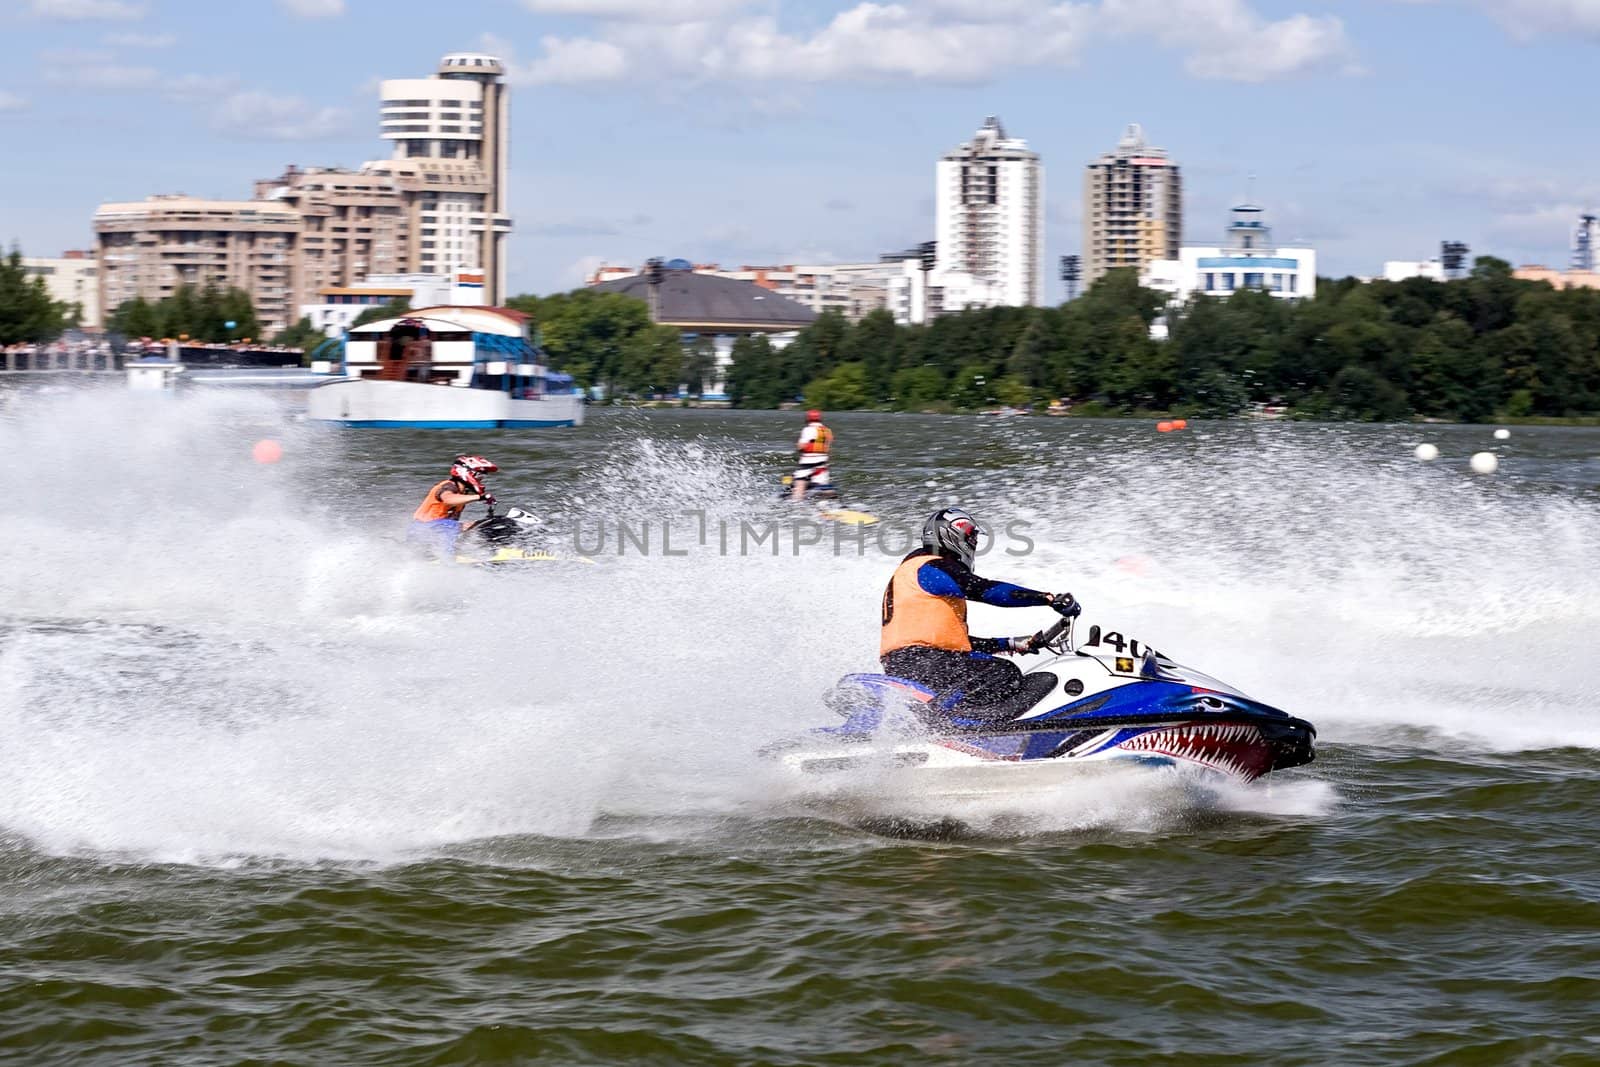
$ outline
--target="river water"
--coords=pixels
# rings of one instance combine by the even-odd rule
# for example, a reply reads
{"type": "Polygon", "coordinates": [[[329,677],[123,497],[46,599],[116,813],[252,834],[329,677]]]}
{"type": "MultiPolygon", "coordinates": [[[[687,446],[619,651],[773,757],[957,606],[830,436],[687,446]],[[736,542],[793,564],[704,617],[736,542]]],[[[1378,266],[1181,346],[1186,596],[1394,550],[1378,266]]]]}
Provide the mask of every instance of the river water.
{"type": "MultiPolygon", "coordinates": [[[[24,398],[0,423],[0,909],[0,1053],[25,1063],[690,1063],[694,1064],[1109,1063],[1600,1063],[1600,675],[1600,429],[1519,429],[1499,443],[1483,428],[1204,423],[1164,436],[1144,422],[840,415],[835,471],[850,504],[885,517],[884,536],[852,541],[797,525],[772,493],[799,425],[793,413],[601,412],[579,431],[466,434],[332,431],[293,421],[261,397],[137,397],[114,389],[24,398]],[[953,501],[1006,530],[979,570],[1080,597],[1087,621],[1113,625],[1320,727],[1319,761],[1254,786],[1202,798],[1155,773],[1101,779],[1027,805],[917,811],[953,833],[894,838],[812,810],[753,753],[770,739],[830,720],[818,697],[839,674],[873,667],[879,596],[908,526],[953,501]],[[499,462],[498,496],[535,511],[595,561],[495,572],[414,561],[398,544],[405,519],[457,450],[499,462]],[[281,441],[281,463],[253,463],[252,442],[281,441]],[[1468,455],[1498,453],[1498,475],[1472,475],[1468,455]],[[1444,452],[1431,466],[1411,457],[1425,439],[1444,452]]],[[[977,607],[974,631],[1023,634],[1048,618],[977,607]]]]}

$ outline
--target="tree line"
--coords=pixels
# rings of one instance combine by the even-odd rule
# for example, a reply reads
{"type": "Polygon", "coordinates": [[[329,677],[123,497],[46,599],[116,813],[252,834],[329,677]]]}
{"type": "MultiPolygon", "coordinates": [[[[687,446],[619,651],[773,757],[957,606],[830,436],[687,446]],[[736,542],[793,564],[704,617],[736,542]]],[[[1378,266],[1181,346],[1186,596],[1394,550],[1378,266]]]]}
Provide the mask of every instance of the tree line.
{"type": "Polygon", "coordinates": [[[824,315],[781,350],[760,337],[738,342],[729,378],[730,395],[739,407],[767,407],[802,398],[818,407],[956,410],[1066,398],[1082,412],[1232,415],[1256,404],[1282,404],[1305,417],[1376,420],[1426,416],[1470,422],[1505,416],[1579,416],[1600,413],[1600,290],[1566,289],[1515,279],[1507,262],[1482,256],[1465,279],[1441,283],[1419,278],[1396,283],[1321,279],[1315,299],[1290,303],[1258,291],[1239,291],[1224,299],[1196,295],[1181,307],[1167,308],[1162,294],[1140,287],[1132,271],[1111,271],[1080,299],[1053,308],[992,308],[947,315],[921,326],[898,326],[881,310],[852,325],[836,315],[824,315]],[[1168,326],[1165,340],[1151,338],[1158,318],[1168,326]]]}
{"type": "Polygon", "coordinates": [[[111,314],[106,324],[108,332],[127,338],[182,339],[205,343],[224,343],[243,340],[262,340],[259,321],[248,291],[233,287],[222,289],[210,284],[204,288],[182,284],[169,296],[153,302],[138,297],[120,304],[111,314]]]}

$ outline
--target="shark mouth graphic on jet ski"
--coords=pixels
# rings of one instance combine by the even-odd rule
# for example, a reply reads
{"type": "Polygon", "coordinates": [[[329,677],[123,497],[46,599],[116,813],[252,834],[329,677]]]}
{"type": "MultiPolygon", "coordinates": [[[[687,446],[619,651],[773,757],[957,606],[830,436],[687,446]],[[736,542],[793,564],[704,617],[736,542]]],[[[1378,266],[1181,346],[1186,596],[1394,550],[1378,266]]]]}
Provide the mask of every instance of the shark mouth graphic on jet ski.
{"type": "Polygon", "coordinates": [[[1145,757],[1162,757],[1219,771],[1247,781],[1252,781],[1273,769],[1273,753],[1255,726],[1241,723],[1187,723],[1179,725],[1148,730],[1122,741],[1117,747],[1123,751],[1145,757]]]}

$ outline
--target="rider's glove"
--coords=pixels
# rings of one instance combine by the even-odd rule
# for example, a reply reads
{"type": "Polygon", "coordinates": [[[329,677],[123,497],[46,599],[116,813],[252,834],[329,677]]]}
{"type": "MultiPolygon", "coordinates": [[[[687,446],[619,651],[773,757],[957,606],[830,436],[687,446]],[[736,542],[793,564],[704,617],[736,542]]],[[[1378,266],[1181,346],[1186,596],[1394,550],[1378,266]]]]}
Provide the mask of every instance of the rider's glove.
{"type": "Polygon", "coordinates": [[[1051,594],[1048,605],[1064,618],[1075,618],[1081,614],[1081,606],[1070,593],[1051,594]]]}
{"type": "Polygon", "coordinates": [[[1029,654],[1036,652],[1043,645],[1044,635],[1041,631],[1034,634],[1020,637],[1008,638],[1009,650],[1014,653],[1029,654]]]}

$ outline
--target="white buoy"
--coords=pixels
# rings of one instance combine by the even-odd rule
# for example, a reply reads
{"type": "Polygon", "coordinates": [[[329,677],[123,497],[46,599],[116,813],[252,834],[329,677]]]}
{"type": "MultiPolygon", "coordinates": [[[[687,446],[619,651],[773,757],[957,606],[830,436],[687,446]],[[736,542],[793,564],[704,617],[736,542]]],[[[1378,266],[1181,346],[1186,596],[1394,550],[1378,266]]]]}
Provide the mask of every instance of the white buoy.
{"type": "Polygon", "coordinates": [[[1415,455],[1418,460],[1424,462],[1431,462],[1435,460],[1439,457],[1439,449],[1434,445],[1430,443],[1422,443],[1417,446],[1415,450],[1415,455]]]}
{"type": "Polygon", "coordinates": [[[1480,452],[1473,455],[1470,460],[1471,469],[1476,473],[1486,475],[1496,473],[1498,466],[1498,458],[1491,452],[1480,452]]]}
{"type": "Polygon", "coordinates": [[[1494,431],[1493,435],[1496,440],[1507,440],[1511,435],[1510,430],[1503,428],[1499,428],[1494,431]]]}

